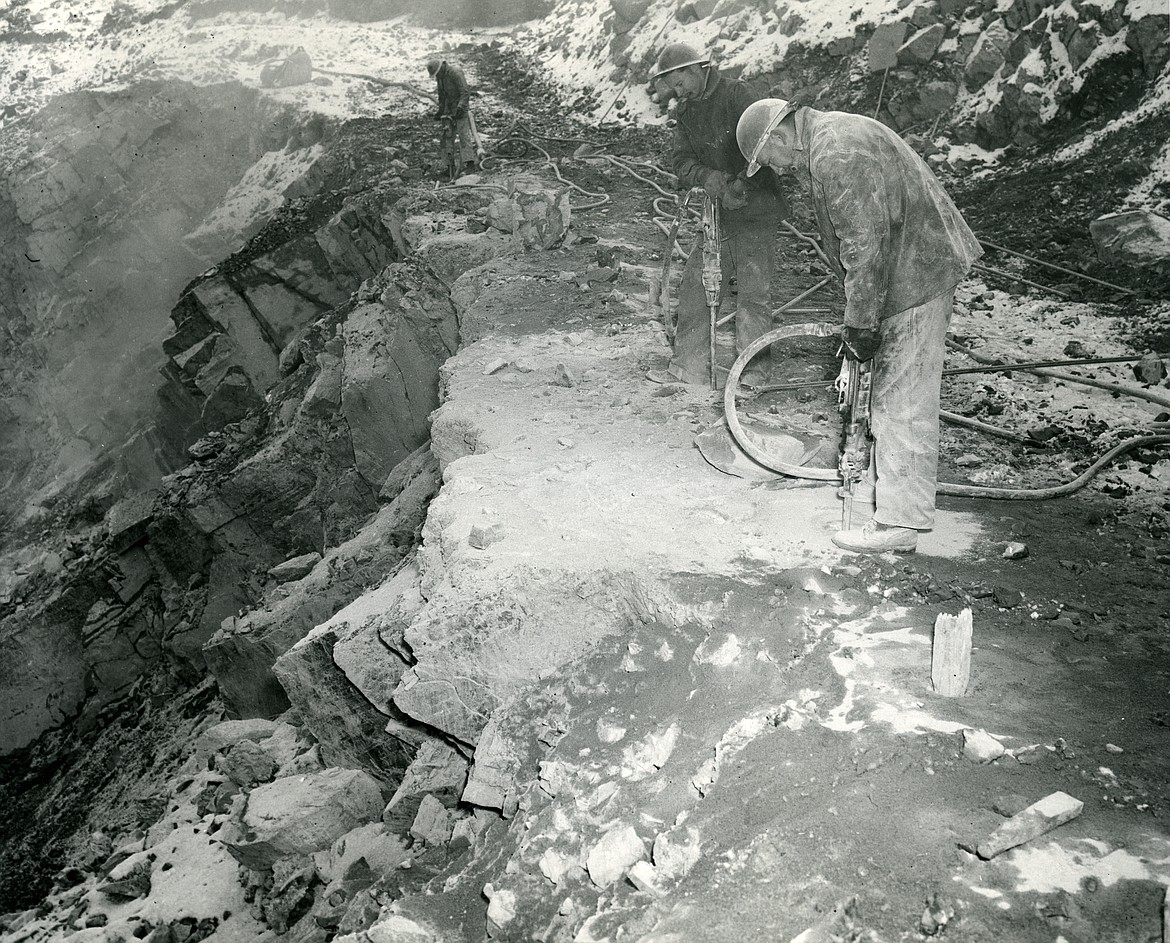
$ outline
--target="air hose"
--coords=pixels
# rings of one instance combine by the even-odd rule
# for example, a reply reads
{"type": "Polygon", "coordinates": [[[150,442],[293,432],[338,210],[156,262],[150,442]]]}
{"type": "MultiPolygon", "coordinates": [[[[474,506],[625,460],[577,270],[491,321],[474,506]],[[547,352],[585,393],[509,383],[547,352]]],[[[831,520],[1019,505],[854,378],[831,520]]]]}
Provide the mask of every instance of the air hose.
{"type": "MultiPolygon", "coordinates": [[[[754,357],[773,343],[793,337],[834,337],[840,335],[841,327],[827,322],[810,322],[781,327],[766,333],[750,343],[737,358],[728,375],[724,392],[724,409],[727,423],[733,437],[745,453],[766,468],[791,477],[830,482],[841,481],[838,469],[798,465],[780,461],[753,442],[742,426],[736,409],[736,396],[743,371],[754,357]]],[[[1042,500],[1070,495],[1082,488],[1101,470],[1121,455],[1140,447],[1170,445],[1170,434],[1136,435],[1119,443],[1100,456],[1089,468],[1067,483],[1043,488],[1021,489],[990,487],[939,482],[936,492],[943,495],[1004,500],[1042,500]]]]}
{"type": "Polygon", "coordinates": [[[563,176],[556,162],[547,151],[531,139],[516,137],[509,137],[497,142],[496,149],[504,145],[516,143],[524,145],[524,149],[518,156],[510,158],[499,157],[495,154],[487,156],[484,161],[494,158],[502,160],[520,160],[527,154],[529,147],[534,148],[542,154],[544,159],[544,166],[550,167],[559,181],[574,190],[579,192],[585,196],[594,198],[591,202],[574,204],[572,208],[578,211],[593,209],[610,203],[611,197],[606,193],[596,193],[588,191],[563,176]]]}

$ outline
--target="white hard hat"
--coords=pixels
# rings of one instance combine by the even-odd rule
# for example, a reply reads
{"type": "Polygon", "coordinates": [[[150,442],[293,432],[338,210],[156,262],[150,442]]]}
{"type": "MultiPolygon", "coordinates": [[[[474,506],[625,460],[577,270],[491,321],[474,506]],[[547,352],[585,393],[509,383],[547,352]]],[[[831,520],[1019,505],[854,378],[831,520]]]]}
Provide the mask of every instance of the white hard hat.
{"type": "Polygon", "coordinates": [[[753,176],[759,169],[758,156],[768,137],[784,118],[795,110],[796,106],[788,101],[780,99],[765,98],[753,103],[742,113],[736,128],[736,138],[740,151],[748,162],[746,176],[753,176]]]}

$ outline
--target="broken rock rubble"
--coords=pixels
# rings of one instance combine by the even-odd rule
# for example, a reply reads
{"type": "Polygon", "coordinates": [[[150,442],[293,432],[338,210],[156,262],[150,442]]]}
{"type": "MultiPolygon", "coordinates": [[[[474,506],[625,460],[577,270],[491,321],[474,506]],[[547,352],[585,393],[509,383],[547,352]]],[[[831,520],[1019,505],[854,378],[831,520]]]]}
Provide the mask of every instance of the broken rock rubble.
{"type": "Polygon", "coordinates": [[[964,754],[968,759],[978,763],[988,763],[1004,755],[1006,751],[1003,745],[1000,741],[983,730],[967,729],[963,731],[964,745],[964,754]]]}
{"type": "Polygon", "coordinates": [[[603,888],[607,887],[620,877],[636,862],[645,857],[645,845],[632,825],[609,830],[588,854],[587,867],[590,878],[596,886],[603,888]]]}

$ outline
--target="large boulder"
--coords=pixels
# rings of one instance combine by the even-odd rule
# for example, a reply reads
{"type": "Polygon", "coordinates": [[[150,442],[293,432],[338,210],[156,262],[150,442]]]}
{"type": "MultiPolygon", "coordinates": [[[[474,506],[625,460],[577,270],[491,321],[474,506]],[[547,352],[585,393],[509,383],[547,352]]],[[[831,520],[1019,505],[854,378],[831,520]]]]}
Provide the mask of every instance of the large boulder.
{"type": "Polygon", "coordinates": [[[406,566],[381,588],[368,593],[316,628],[278,659],[272,667],[290,701],[321,745],[322,758],[329,764],[362,766],[397,788],[419,745],[428,739],[427,734],[407,721],[390,703],[393,690],[407,666],[404,656],[393,651],[378,636],[384,611],[393,611],[397,596],[413,588],[417,571],[406,566]],[[363,683],[361,688],[351,678],[363,683]]]}
{"type": "Polygon", "coordinates": [[[876,27],[868,42],[867,49],[868,68],[872,72],[882,71],[898,64],[899,51],[903,44],[908,30],[908,23],[900,22],[882,24],[876,27]]]}
{"type": "Polygon", "coordinates": [[[350,314],[343,327],[345,367],[340,391],[340,411],[348,426],[356,468],[371,488],[378,489],[395,466],[428,438],[430,413],[438,407],[438,369],[456,349],[457,341],[454,309],[444,295],[427,277],[401,268],[381,296],[380,302],[361,305],[350,314]]]}
{"type": "Polygon", "coordinates": [[[1065,43],[1070,64],[1073,70],[1079,70],[1090,58],[1102,41],[1102,34],[1095,24],[1088,24],[1079,27],[1073,31],[1065,43]]]}
{"type": "Polygon", "coordinates": [[[330,848],[336,840],[359,826],[376,821],[383,807],[382,793],[374,778],[360,769],[328,768],[315,773],[286,777],[255,788],[248,796],[241,818],[225,828],[222,840],[234,857],[247,867],[259,870],[270,869],[277,860],[288,855],[310,855],[330,848]]]}
{"type": "Polygon", "coordinates": [[[651,0],[610,0],[610,5],[618,17],[630,23],[635,23],[643,17],[651,4],[651,0]]]}
{"type": "Polygon", "coordinates": [[[941,23],[931,25],[914,33],[897,51],[896,58],[898,64],[914,66],[923,65],[931,61],[945,37],[946,29],[941,23]]]}
{"type": "Polygon", "coordinates": [[[432,739],[421,745],[405,774],[401,783],[383,811],[382,820],[390,830],[405,836],[414,822],[423,799],[429,795],[446,807],[453,808],[458,804],[467,783],[469,767],[468,759],[442,740],[432,739]]]}
{"type": "Polygon", "coordinates": [[[303,47],[299,47],[295,51],[285,58],[265,64],[261,70],[260,81],[263,86],[281,88],[304,84],[312,81],[312,59],[303,47]]]}
{"type": "Polygon", "coordinates": [[[1137,210],[1104,215],[1090,223],[1090,231],[1100,257],[1106,262],[1130,264],[1145,267],[1170,264],[1170,218],[1148,210],[1137,210]]]}
{"type": "Polygon", "coordinates": [[[40,617],[28,618],[31,614],[17,612],[0,620],[0,640],[5,656],[0,662],[0,755],[27,745],[45,730],[57,726],[77,711],[85,696],[85,667],[81,628],[74,617],[63,623],[40,617]]]}
{"type": "Polygon", "coordinates": [[[1160,74],[1170,56],[1170,24],[1164,11],[1142,17],[1130,23],[1126,37],[1126,45],[1141,56],[1147,80],[1152,80],[1160,74]]]}

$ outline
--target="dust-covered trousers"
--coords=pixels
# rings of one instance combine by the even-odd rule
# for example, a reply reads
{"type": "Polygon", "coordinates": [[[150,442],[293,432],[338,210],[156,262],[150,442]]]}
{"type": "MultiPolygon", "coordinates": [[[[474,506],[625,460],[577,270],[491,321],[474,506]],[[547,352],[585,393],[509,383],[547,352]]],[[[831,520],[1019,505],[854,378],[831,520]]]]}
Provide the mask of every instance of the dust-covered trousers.
{"type": "Polygon", "coordinates": [[[444,129],[442,140],[443,159],[447,160],[449,150],[454,150],[457,139],[459,150],[453,154],[458,168],[469,162],[478,161],[476,136],[473,129],[471,113],[469,110],[465,115],[454,119],[454,129],[444,129]]]}
{"type": "Polygon", "coordinates": [[[874,438],[870,474],[875,490],[876,511],[873,519],[882,524],[930,530],[934,520],[939,444],[940,387],[945,354],[945,339],[953,309],[953,288],[920,305],[880,321],[880,346],[873,362],[871,411],[871,430],[874,438]]]}
{"type": "MultiPolygon", "coordinates": [[[[728,296],[728,282],[733,275],[737,281],[736,347],[737,354],[772,327],[769,288],[777,244],[777,215],[769,199],[766,210],[749,214],[721,211],[721,301],[728,296]]],[[[698,384],[709,382],[710,372],[709,310],[702,282],[702,236],[700,232],[685,266],[680,286],[673,354],[669,371],[683,381],[698,384]]],[[[764,369],[768,361],[767,352],[763,352],[752,361],[752,366],[764,369]]]]}

